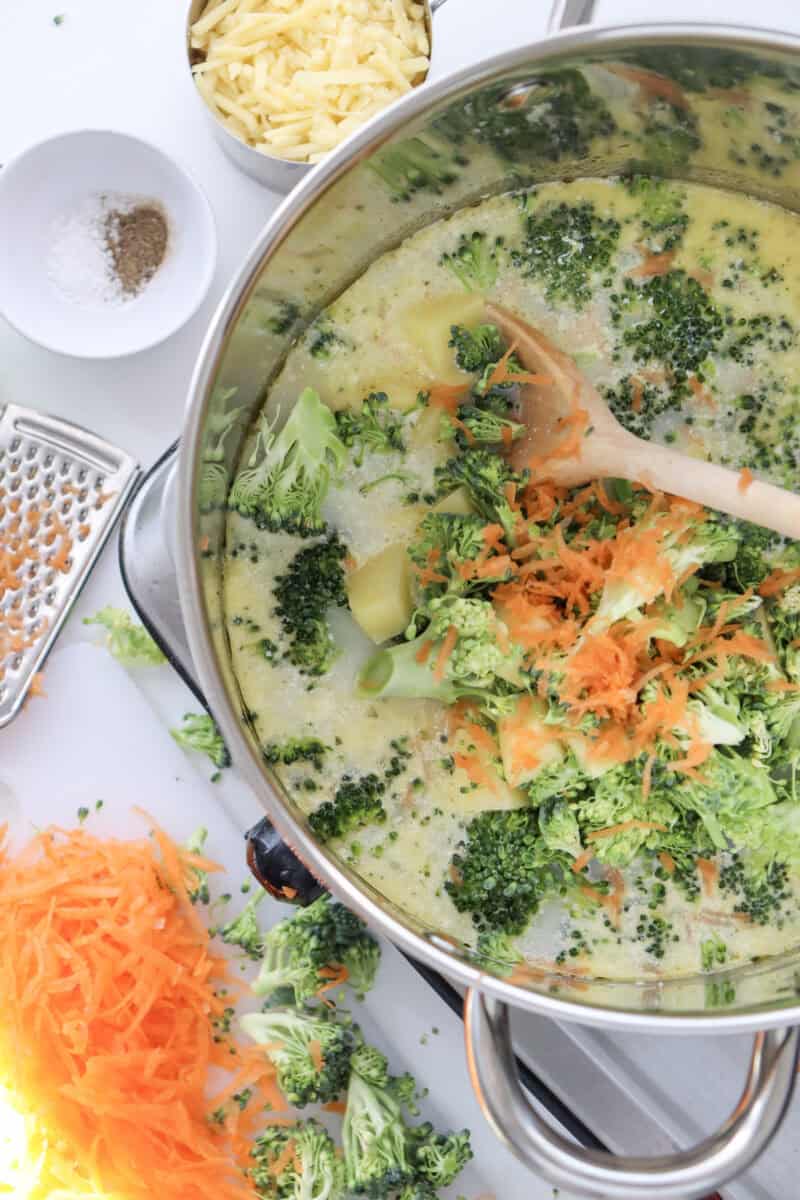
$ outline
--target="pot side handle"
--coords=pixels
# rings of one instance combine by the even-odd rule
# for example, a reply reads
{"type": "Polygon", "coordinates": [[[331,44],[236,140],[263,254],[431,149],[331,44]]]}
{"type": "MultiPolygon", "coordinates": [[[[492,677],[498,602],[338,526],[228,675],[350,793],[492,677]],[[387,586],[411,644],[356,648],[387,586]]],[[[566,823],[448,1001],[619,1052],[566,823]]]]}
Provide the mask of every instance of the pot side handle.
{"type": "Polygon", "coordinates": [[[781,1123],[792,1094],[797,1066],[800,1026],[757,1033],[744,1090],[733,1112],[716,1133],[688,1150],[657,1157],[623,1157],[580,1147],[549,1126],[524,1094],[515,1067],[508,1006],[471,988],[465,998],[465,1034],[470,1075],[481,1108],[498,1137],[529,1167],[557,1187],[577,1192],[589,1200],[668,1200],[703,1197],[744,1170],[763,1151],[781,1123]]]}
{"type": "MultiPolygon", "coordinates": [[[[596,0],[552,0],[551,8],[546,27],[547,33],[554,33],[569,27],[590,24],[593,18],[596,0]]],[[[445,0],[440,0],[441,4],[445,0]]]]}

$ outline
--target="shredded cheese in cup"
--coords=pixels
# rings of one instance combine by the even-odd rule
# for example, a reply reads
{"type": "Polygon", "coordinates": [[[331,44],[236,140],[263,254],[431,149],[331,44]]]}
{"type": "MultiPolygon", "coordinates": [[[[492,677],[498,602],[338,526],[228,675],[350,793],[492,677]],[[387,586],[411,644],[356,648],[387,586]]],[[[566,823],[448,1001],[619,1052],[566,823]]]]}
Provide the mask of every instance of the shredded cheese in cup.
{"type": "Polygon", "coordinates": [[[197,87],[216,116],[234,135],[264,153],[299,162],[316,162],[368,119],[425,79],[429,66],[430,46],[423,5],[405,0],[253,0],[212,0],[191,27],[190,47],[202,60],[192,67],[197,87]]]}

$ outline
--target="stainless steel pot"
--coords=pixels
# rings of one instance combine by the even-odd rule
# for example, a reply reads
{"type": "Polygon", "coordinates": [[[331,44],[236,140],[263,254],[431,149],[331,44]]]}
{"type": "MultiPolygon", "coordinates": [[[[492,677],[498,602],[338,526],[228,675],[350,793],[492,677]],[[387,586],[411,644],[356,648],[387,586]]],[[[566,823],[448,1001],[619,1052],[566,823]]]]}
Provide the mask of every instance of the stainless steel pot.
{"type": "MultiPolygon", "coordinates": [[[[593,91],[635,71],[657,72],[657,139],[661,172],[749,193],[800,212],[800,153],[787,145],[766,159],[762,147],[742,147],[728,114],[732,104],[784,105],[800,88],[800,39],[776,32],[693,24],[574,30],[514,50],[409,95],[323,163],[287,198],[256,244],[222,302],[205,340],[192,384],[179,470],[179,576],[185,620],[202,685],[233,752],[282,835],[331,890],[406,951],[466,986],[467,1050],[472,1078],[486,1115],[500,1136],[527,1164],[557,1185],[595,1197],[641,1200],[702,1196],[741,1171],[763,1150],[778,1126],[791,1096],[798,1050],[800,952],[740,967],[710,990],[704,978],[624,983],[588,980],[532,973],[526,984],[512,983],[478,969],[467,948],[411,917],[369,887],[312,836],[300,812],[265,766],[252,730],[241,717],[242,706],[230,665],[219,601],[225,514],[198,485],[220,459],[224,428],[225,470],[233,469],[247,424],[297,332],[379,254],[416,229],[484,196],[543,180],[617,174],[642,164],[642,146],[614,124],[588,145],[560,117],[558,103],[541,109],[540,99],[583,78],[593,91]],[[563,1139],[531,1108],[514,1073],[508,1007],[514,1005],[570,1021],[624,1030],[688,1035],[753,1032],[756,1038],[747,1084],[730,1118],[716,1134],[689,1151],[656,1159],[626,1159],[584,1150],[563,1139]],[[413,137],[456,150],[457,166],[448,181],[412,190],[408,200],[391,204],[372,166],[388,148],[413,137]],[[701,95],[694,66],[712,63],[712,79],[701,95]],[[690,115],[702,105],[702,126],[690,115]]],[[[592,0],[558,0],[552,21],[587,19],[592,0]]]]}

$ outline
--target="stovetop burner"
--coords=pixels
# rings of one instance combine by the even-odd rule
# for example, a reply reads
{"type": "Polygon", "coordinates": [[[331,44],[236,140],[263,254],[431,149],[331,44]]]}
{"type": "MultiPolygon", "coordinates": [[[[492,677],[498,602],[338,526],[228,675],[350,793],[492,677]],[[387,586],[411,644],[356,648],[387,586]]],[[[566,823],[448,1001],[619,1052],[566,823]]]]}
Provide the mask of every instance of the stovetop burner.
{"type": "MultiPolygon", "coordinates": [[[[700,1140],[723,1119],[741,1088],[752,1045],[750,1037],[651,1035],[607,1032],[555,1021],[537,1014],[518,1012],[514,1018],[515,1039],[523,1083],[555,1120],[583,1144],[620,1153],[661,1154],[700,1140]]],[[[178,443],[173,444],[144,477],[122,520],[119,542],[121,574],[134,608],[179,675],[205,707],[204,697],[197,682],[182,618],[172,549],[174,534],[174,483],[178,443]]],[[[766,1153],[748,1173],[725,1187],[724,1200],[792,1200],[800,1191],[796,1161],[800,1148],[800,1104],[795,1105],[766,1153]]],[[[460,993],[435,971],[409,960],[460,1018],[460,993]]]]}

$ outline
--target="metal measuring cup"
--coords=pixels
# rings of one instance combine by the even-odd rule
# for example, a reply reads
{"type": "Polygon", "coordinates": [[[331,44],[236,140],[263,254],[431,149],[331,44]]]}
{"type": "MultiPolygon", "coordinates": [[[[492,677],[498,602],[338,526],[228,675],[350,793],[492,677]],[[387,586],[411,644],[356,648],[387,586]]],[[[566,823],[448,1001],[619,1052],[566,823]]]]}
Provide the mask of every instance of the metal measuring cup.
{"type": "MultiPolygon", "coordinates": [[[[256,181],[273,191],[288,193],[316,165],[283,158],[257,149],[233,133],[210,107],[198,89],[193,87],[210,123],[216,139],[227,156],[236,166],[256,181]]],[[[187,11],[185,45],[189,71],[198,62],[197,53],[191,46],[191,27],[207,7],[208,0],[190,0],[187,11]]],[[[425,21],[430,47],[429,58],[433,48],[433,15],[447,0],[422,0],[425,11],[425,21]]]]}

